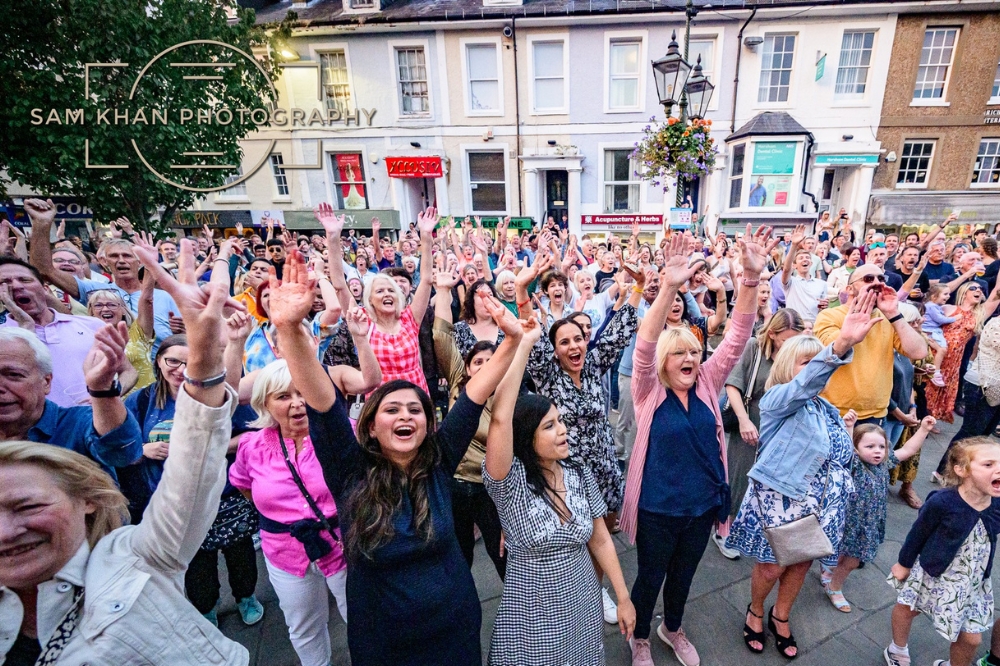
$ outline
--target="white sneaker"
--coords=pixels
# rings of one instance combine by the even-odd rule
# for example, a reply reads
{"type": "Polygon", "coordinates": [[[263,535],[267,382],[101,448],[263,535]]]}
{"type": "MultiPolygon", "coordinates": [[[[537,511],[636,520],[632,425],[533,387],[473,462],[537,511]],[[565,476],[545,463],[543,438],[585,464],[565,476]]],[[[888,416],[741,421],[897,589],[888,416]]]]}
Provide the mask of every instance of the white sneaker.
{"type": "Polygon", "coordinates": [[[618,622],[617,605],[611,598],[607,590],[602,587],[603,614],[605,621],[609,624],[617,624],[618,622]]]}
{"type": "Polygon", "coordinates": [[[712,538],[722,555],[729,560],[739,560],[741,554],[739,550],[728,548],[725,544],[725,538],[713,531],[712,538]]]}

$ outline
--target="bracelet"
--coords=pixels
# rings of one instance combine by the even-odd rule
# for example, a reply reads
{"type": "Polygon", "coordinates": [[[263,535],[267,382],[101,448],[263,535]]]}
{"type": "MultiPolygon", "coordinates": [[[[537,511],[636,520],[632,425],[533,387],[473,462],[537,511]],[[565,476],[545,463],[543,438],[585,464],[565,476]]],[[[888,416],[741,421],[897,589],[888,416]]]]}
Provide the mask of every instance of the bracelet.
{"type": "Polygon", "coordinates": [[[637,284],[632,287],[632,291],[636,293],[643,293],[644,289],[644,288],[639,287],[637,284]]]}
{"type": "Polygon", "coordinates": [[[530,296],[529,299],[523,302],[516,302],[517,307],[519,308],[526,305],[531,302],[530,296]]]}
{"type": "Polygon", "coordinates": [[[218,375],[202,380],[194,379],[188,376],[186,367],[183,376],[185,382],[193,386],[204,389],[213,387],[223,383],[226,379],[227,374],[225,370],[224,370],[218,375]]]}
{"type": "Polygon", "coordinates": [[[904,318],[903,314],[899,313],[896,314],[896,315],[888,319],[888,323],[890,323],[891,324],[904,318]]]}
{"type": "Polygon", "coordinates": [[[758,279],[750,279],[742,278],[740,283],[744,286],[749,287],[758,287],[760,280],[758,279]]]}
{"type": "Polygon", "coordinates": [[[113,398],[121,396],[122,390],[122,386],[116,377],[109,389],[101,390],[93,390],[88,385],[87,390],[90,396],[96,398],[113,398]]]}

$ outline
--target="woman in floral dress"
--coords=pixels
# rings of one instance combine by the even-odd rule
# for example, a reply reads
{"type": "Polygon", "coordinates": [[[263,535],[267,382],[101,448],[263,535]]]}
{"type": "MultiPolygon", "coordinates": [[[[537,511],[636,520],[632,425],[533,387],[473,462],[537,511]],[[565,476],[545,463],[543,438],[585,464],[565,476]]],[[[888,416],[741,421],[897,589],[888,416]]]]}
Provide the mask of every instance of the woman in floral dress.
{"type": "Polygon", "coordinates": [[[958,391],[962,358],[967,344],[977,333],[983,323],[996,309],[1000,301],[1000,294],[996,288],[987,299],[978,282],[970,282],[961,286],[956,293],[957,312],[958,320],[944,327],[944,334],[948,348],[940,369],[945,381],[945,386],[939,387],[929,382],[926,388],[927,404],[928,412],[937,419],[952,423],[954,409],[958,391]]]}

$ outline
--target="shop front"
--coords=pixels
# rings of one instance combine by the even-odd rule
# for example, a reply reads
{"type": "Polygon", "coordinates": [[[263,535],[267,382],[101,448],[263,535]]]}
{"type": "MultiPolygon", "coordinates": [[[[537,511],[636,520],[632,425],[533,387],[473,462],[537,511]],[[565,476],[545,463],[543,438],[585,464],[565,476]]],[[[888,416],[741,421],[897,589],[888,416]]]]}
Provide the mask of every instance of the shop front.
{"type": "Polygon", "coordinates": [[[953,213],[958,212],[958,222],[945,228],[947,236],[971,234],[975,229],[986,229],[992,236],[1000,222],[1000,191],[991,192],[975,191],[956,192],[924,191],[909,191],[905,192],[877,193],[872,196],[868,207],[867,226],[884,232],[905,233],[923,233],[953,213]]]}
{"type": "Polygon", "coordinates": [[[657,235],[662,232],[663,224],[663,215],[627,214],[599,214],[597,215],[581,215],[581,221],[582,233],[588,235],[594,240],[598,242],[606,240],[613,234],[626,242],[631,235],[634,224],[639,226],[639,242],[655,244],[657,240],[657,235]]]}
{"type": "MultiPolygon", "coordinates": [[[[368,209],[360,210],[342,209],[334,211],[334,215],[345,215],[345,231],[353,230],[367,235],[371,235],[372,220],[378,218],[382,232],[394,232],[390,235],[396,239],[400,231],[400,215],[398,211],[390,209],[368,209]]],[[[321,225],[316,219],[312,210],[284,210],[283,214],[284,222],[287,228],[292,231],[316,233],[325,233],[321,225]]]]}
{"type": "MultiPolygon", "coordinates": [[[[55,197],[51,197],[56,209],[56,224],[65,223],[65,232],[67,236],[75,235],[85,239],[90,237],[93,233],[93,211],[81,201],[72,197],[55,197]]],[[[23,207],[24,197],[13,197],[10,201],[0,202],[0,220],[7,219],[14,226],[20,228],[30,228],[30,221],[23,207]]]]}
{"type": "Polygon", "coordinates": [[[415,222],[419,212],[431,206],[438,208],[445,215],[449,209],[447,195],[445,160],[441,155],[398,155],[386,156],[384,160],[388,176],[392,181],[392,185],[396,200],[399,205],[401,218],[415,222]]]}

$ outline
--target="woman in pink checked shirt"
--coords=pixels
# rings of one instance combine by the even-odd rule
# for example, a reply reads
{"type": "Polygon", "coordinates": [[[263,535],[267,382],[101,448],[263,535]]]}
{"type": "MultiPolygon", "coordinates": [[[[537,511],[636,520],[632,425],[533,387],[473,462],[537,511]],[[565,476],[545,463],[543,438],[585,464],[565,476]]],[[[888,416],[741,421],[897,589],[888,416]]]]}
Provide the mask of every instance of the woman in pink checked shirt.
{"type": "MultiPolygon", "coordinates": [[[[259,512],[263,551],[270,580],[279,600],[294,648],[303,666],[328,666],[332,655],[328,629],[329,612],[327,589],[334,595],[341,617],[347,622],[346,591],[347,574],[337,510],[311,442],[305,401],[292,383],[286,362],[280,359],[259,370],[254,384],[251,405],[260,417],[253,425],[264,429],[241,436],[235,462],[229,470],[230,482],[255,504],[259,512]]],[[[359,393],[376,387],[364,381],[362,372],[345,366],[328,369],[332,381],[343,391],[359,393]]],[[[367,319],[353,312],[348,320],[362,364],[375,364],[370,349],[366,350],[367,319]]]]}

